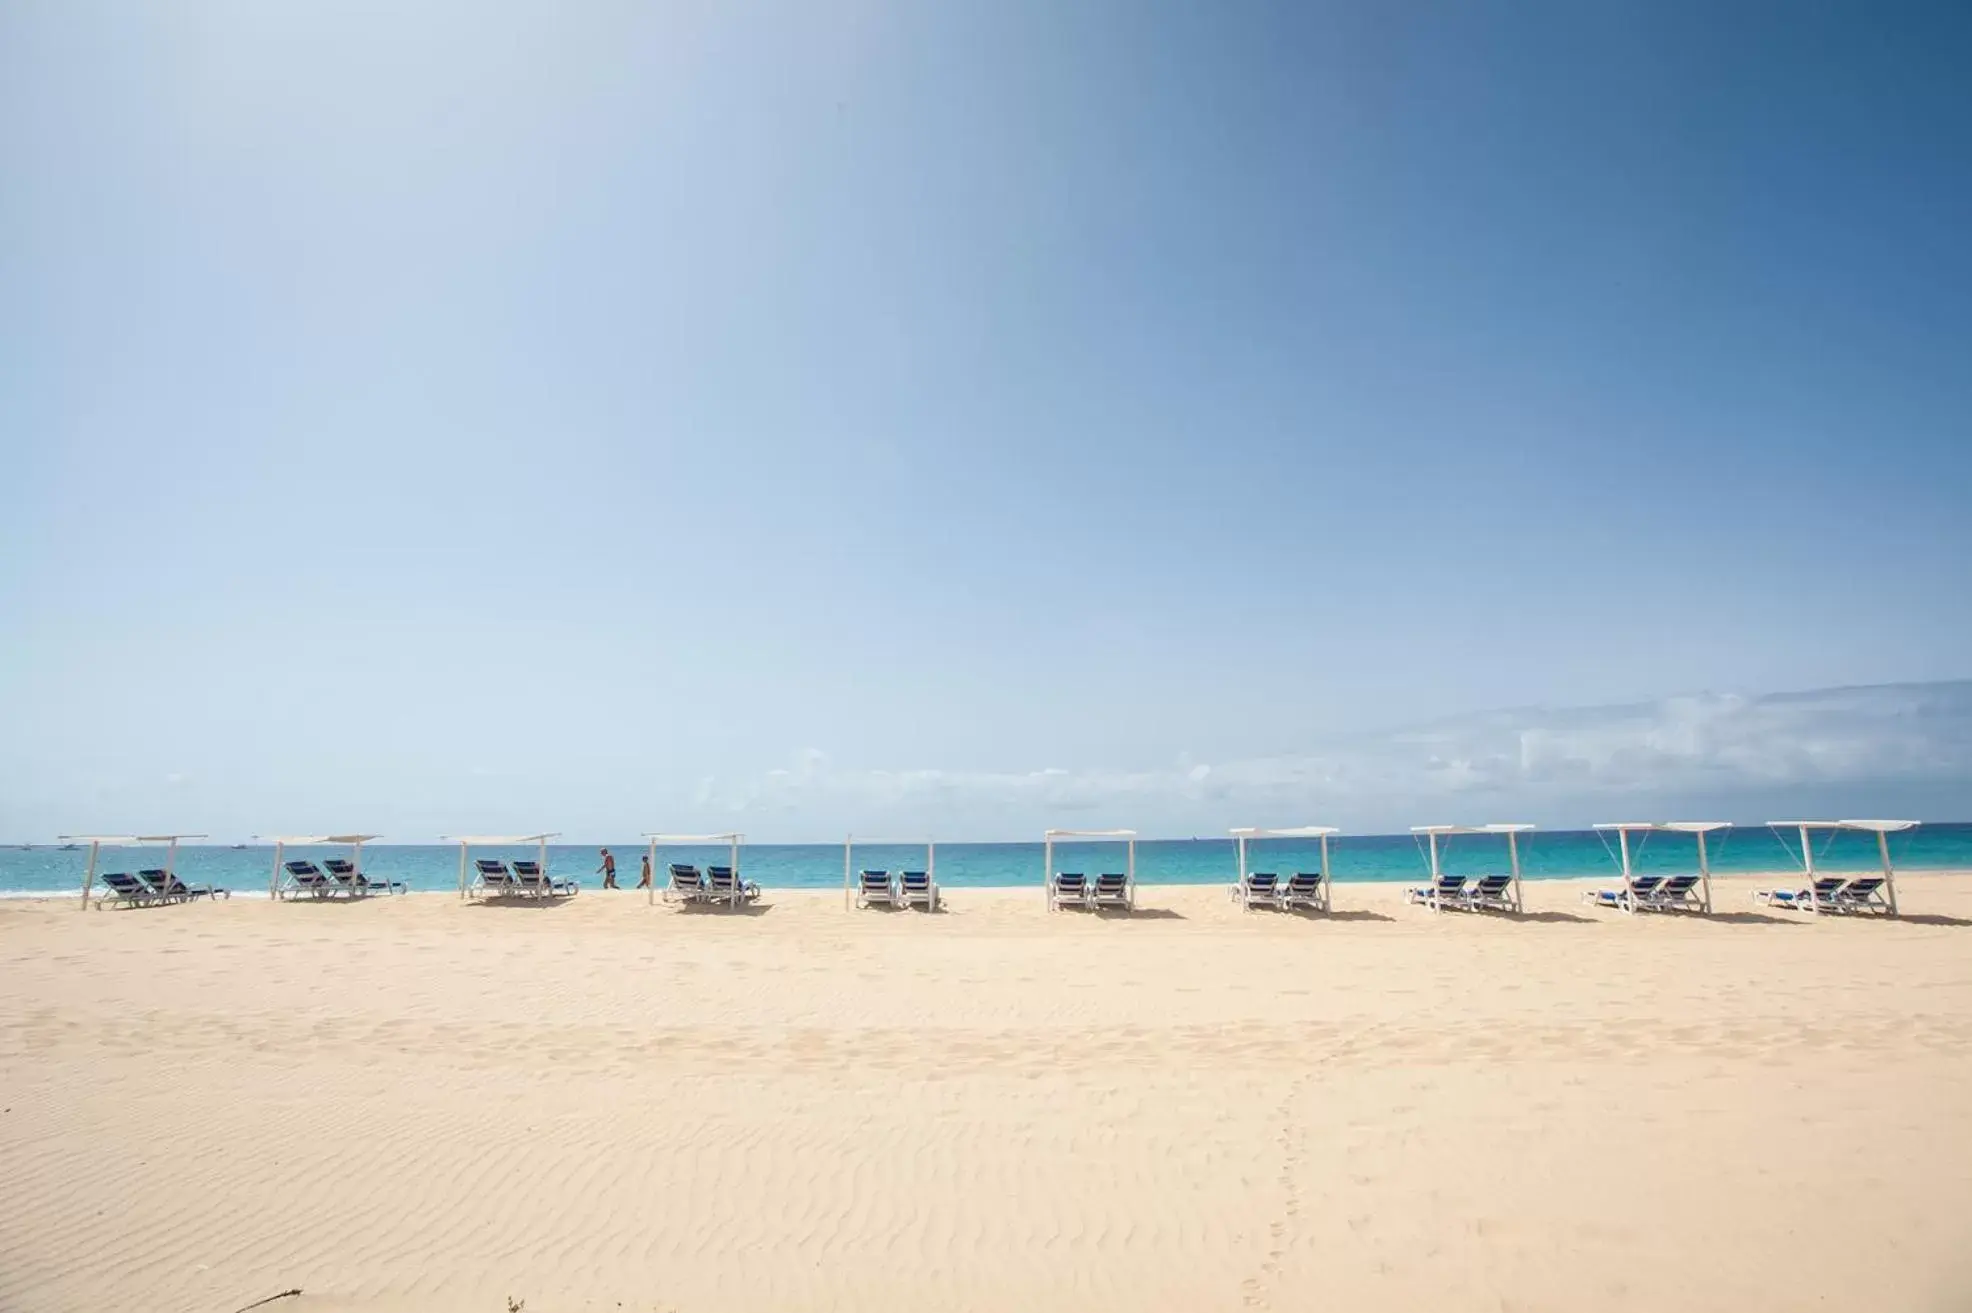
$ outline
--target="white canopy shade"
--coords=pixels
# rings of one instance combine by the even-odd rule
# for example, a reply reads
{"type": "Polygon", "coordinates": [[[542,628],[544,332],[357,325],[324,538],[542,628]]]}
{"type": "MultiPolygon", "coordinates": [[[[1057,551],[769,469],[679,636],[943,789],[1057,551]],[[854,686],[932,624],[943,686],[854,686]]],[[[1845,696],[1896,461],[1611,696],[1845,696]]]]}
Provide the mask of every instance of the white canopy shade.
{"type": "Polygon", "coordinates": [[[558,831],[518,836],[440,836],[445,841],[458,843],[460,847],[458,870],[458,893],[462,901],[468,897],[468,855],[470,848],[477,846],[515,846],[525,844],[536,844],[540,852],[538,861],[544,876],[547,870],[546,848],[549,840],[560,837],[558,831]]]}
{"type": "Polygon", "coordinates": [[[1818,888],[1814,852],[1808,835],[1815,830],[1866,832],[1876,836],[1883,881],[1883,890],[1891,918],[1899,915],[1894,884],[1894,872],[1888,844],[1888,834],[1915,829],[1921,822],[1908,820],[1864,819],[1843,819],[1839,820],[1795,820],[1766,822],[1772,830],[1793,829],[1799,832],[1802,852],[1799,859],[1809,882],[1806,894],[1808,904],[1816,913],[1821,910],[1822,897],[1818,888]]]}
{"type": "Polygon", "coordinates": [[[169,873],[175,873],[175,853],[178,843],[183,840],[209,837],[203,834],[168,834],[162,835],[112,836],[93,836],[57,835],[62,842],[89,844],[89,853],[81,895],[80,907],[86,911],[96,870],[100,848],[104,846],[166,845],[168,850],[164,869],[169,873]]]}
{"type": "Polygon", "coordinates": [[[1696,838],[1701,903],[1704,914],[1709,915],[1713,909],[1706,836],[1716,831],[1731,828],[1731,822],[1701,821],[1672,821],[1668,822],[1635,822],[1595,823],[1592,828],[1598,831],[1612,831],[1618,834],[1620,849],[1618,860],[1623,880],[1619,901],[1623,910],[1634,913],[1639,904],[1635,882],[1629,838],[1632,833],[1672,832],[1690,834],[1696,838]]]}
{"type": "Polygon", "coordinates": [[[652,878],[647,891],[647,903],[655,905],[661,880],[658,873],[657,850],[660,845],[684,846],[723,845],[729,847],[729,862],[733,870],[733,899],[736,906],[743,896],[743,882],[739,875],[740,849],[744,842],[744,834],[736,832],[709,834],[687,834],[650,832],[643,836],[647,842],[648,859],[652,868],[652,878]]]}
{"type": "Polygon", "coordinates": [[[1052,910],[1054,876],[1053,865],[1053,846],[1057,841],[1070,840],[1120,841],[1127,845],[1125,880],[1131,905],[1134,906],[1134,884],[1136,831],[1132,829],[1079,830],[1075,829],[1049,829],[1044,832],[1044,866],[1042,883],[1044,896],[1052,910]]]}
{"type": "Polygon", "coordinates": [[[890,838],[850,835],[845,836],[844,853],[844,897],[845,909],[854,911],[855,892],[852,881],[853,849],[859,845],[869,848],[923,847],[926,855],[926,874],[935,881],[935,841],[926,837],[904,838],[890,838]]]}
{"type": "Polygon", "coordinates": [[[353,866],[359,875],[361,871],[361,846],[382,836],[373,834],[349,834],[341,835],[273,836],[253,836],[257,839],[270,840],[274,846],[274,854],[270,876],[269,899],[279,899],[283,878],[283,858],[285,848],[292,846],[347,845],[354,849],[353,866]]]}
{"type": "MultiPolygon", "coordinates": [[[[1429,851],[1428,864],[1433,887],[1437,887],[1441,874],[1439,844],[1441,838],[1464,834],[1492,834],[1505,836],[1508,845],[1514,910],[1517,915],[1525,910],[1521,883],[1521,869],[1517,845],[1519,836],[1537,828],[1531,823],[1489,823],[1480,825],[1427,825],[1411,827],[1411,832],[1428,840],[1429,851]]],[[[1430,905],[1435,912],[1439,905],[1434,894],[1430,905]]]]}
{"type": "Polygon", "coordinates": [[[1249,880],[1247,845],[1249,841],[1280,838],[1311,838],[1319,840],[1321,856],[1321,870],[1316,895],[1320,911],[1330,912],[1330,893],[1332,882],[1328,845],[1329,838],[1341,832],[1336,826],[1309,826],[1275,828],[1259,827],[1234,827],[1229,832],[1235,839],[1237,858],[1237,884],[1234,891],[1244,907],[1250,907],[1253,893],[1249,880]]]}

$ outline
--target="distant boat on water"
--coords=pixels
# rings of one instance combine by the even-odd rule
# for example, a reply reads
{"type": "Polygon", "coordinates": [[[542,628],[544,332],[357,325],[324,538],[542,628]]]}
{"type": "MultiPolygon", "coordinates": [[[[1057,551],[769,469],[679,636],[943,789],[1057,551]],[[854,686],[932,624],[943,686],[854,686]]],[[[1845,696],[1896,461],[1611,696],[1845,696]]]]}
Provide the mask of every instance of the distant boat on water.
{"type": "Polygon", "coordinates": [[[72,843],[68,843],[60,846],[57,850],[63,852],[80,851],[80,845],[72,843]]]}

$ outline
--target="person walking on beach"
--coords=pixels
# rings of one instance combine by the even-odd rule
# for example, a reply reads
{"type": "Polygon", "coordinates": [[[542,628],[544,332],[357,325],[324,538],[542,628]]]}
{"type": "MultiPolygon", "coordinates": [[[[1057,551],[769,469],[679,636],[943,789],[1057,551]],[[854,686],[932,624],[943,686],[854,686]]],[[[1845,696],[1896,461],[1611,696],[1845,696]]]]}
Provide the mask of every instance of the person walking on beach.
{"type": "Polygon", "coordinates": [[[616,889],[616,865],[614,857],[606,847],[600,850],[602,864],[598,869],[604,876],[602,888],[607,889],[616,889]]]}
{"type": "Polygon", "coordinates": [[[640,879],[637,888],[642,889],[649,889],[652,885],[652,867],[650,854],[646,852],[641,858],[641,866],[640,879]]]}

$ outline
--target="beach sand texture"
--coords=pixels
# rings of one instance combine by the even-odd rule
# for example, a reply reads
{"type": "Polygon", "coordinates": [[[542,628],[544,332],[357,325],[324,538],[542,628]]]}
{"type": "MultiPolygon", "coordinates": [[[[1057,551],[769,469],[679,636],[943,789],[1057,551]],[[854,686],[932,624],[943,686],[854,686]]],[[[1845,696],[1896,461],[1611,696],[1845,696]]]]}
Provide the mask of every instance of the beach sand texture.
{"type": "Polygon", "coordinates": [[[1629,918],[1580,906],[1577,882],[1530,883],[1524,921],[1406,909],[1395,886],[1341,886],[1332,920],[1241,912],[1221,888],[1147,888],[1136,918],[1044,912],[1040,891],[953,891],[947,914],[844,912],[839,894],[774,893],[752,914],[677,913],[626,891],[548,907],[469,906],[440,895],[322,905],[251,902],[81,914],[72,901],[0,905],[0,1310],[231,1310],[294,1286],[306,1293],[270,1309],[568,1310],[1071,1309],[1965,1309],[1972,1301],[1972,879],[1916,875],[1898,881],[1908,920],[1887,924],[1755,910],[1745,881],[1721,881],[1719,919],[1629,918]]]}

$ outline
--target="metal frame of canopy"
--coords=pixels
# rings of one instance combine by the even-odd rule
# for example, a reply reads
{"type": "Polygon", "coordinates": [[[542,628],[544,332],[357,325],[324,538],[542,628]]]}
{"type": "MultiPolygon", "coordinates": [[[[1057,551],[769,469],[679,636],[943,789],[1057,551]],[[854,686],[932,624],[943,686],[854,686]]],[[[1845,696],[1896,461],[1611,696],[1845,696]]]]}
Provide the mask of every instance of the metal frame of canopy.
{"type": "Polygon", "coordinates": [[[209,837],[202,834],[175,834],[171,835],[96,836],[58,835],[58,839],[66,843],[88,843],[89,849],[85,877],[81,892],[81,908],[86,911],[96,872],[100,848],[107,846],[144,846],[167,845],[165,870],[168,876],[175,876],[175,856],[180,840],[209,837]]]}
{"type": "Polygon", "coordinates": [[[1818,914],[1822,909],[1822,902],[1815,890],[1817,876],[1810,834],[1814,830],[1864,832],[1876,834],[1886,899],[1891,917],[1900,916],[1894,885],[1894,871],[1887,840],[1888,834],[1916,829],[1922,823],[1914,820],[1845,819],[1829,821],[1768,821],[1766,825],[1778,835],[1782,829],[1793,828],[1799,833],[1802,851],[1800,859],[1807,879],[1809,908],[1818,914]]]}
{"type": "Polygon", "coordinates": [[[1056,840],[1122,841],[1126,843],[1126,888],[1133,905],[1134,901],[1136,831],[1128,829],[1090,830],[1049,829],[1044,832],[1044,861],[1043,884],[1044,898],[1048,898],[1052,887],[1053,871],[1052,853],[1056,840]]]}
{"type": "Polygon", "coordinates": [[[1285,828],[1239,827],[1229,831],[1236,841],[1238,868],[1238,890],[1243,909],[1251,904],[1247,884],[1247,841],[1280,838],[1319,838],[1321,858],[1320,909],[1323,913],[1331,912],[1330,889],[1331,877],[1328,839],[1340,833],[1338,827],[1322,826],[1305,826],[1285,828]]]}
{"type": "Polygon", "coordinates": [[[257,839],[273,842],[274,850],[269,890],[270,898],[278,901],[283,879],[283,855],[286,848],[299,846],[346,845],[352,849],[352,865],[359,878],[362,873],[362,845],[383,836],[372,834],[351,834],[346,835],[292,836],[253,836],[257,839]]]}
{"type": "Polygon", "coordinates": [[[1631,833],[1673,832],[1692,834],[1696,840],[1703,909],[1703,914],[1710,915],[1713,909],[1707,838],[1710,833],[1731,828],[1731,822],[1674,822],[1657,822],[1596,823],[1591,828],[1596,831],[1614,831],[1619,835],[1620,855],[1619,863],[1624,885],[1622,901],[1626,912],[1634,913],[1637,905],[1632,883],[1634,874],[1629,839],[1631,833]]]}
{"type": "Polygon", "coordinates": [[[647,903],[656,905],[660,883],[657,849],[661,846],[704,846],[724,843],[729,846],[729,861],[734,875],[733,892],[728,905],[737,906],[744,901],[744,881],[741,873],[740,854],[745,842],[743,834],[734,832],[714,834],[674,834],[648,833],[643,836],[647,841],[652,870],[652,882],[647,894],[647,903]]]}
{"type": "MultiPolygon", "coordinates": [[[[914,847],[922,845],[927,854],[926,873],[935,890],[935,840],[928,838],[900,839],[864,837],[861,841],[865,847],[914,847]]],[[[858,839],[852,835],[845,835],[844,852],[844,888],[845,910],[854,910],[854,892],[852,885],[853,849],[858,839]]]]}
{"type": "Polygon", "coordinates": [[[458,891],[461,901],[468,897],[468,864],[469,850],[474,847],[508,847],[532,844],[538,845],[538,863],[544,879],[548,877],[549,868],[547,852],[549,840],[560,837],[559,831],[518,836],[441,836],[441,841],[458,843],[460,847],[458,871],[458,891]]]}
{"type": "MultiPolygon", "coordinates": [[[[1489,835],[1504,835],[1507,839],[1510,865],[1513,912],[1516,916],[1524,913],[1521,867],[1518,849],[1518,835],[1534,831],[1536,827],[1528,823],[1490,823],[1476,826],[1456,825],[1431,825],[1410,827],[1414,837],[1420,835],[1428,836],[1430,877],[1434,890],[1441,875],[1439,838],[1462,834],[1489,835]]],[[[1435,894],[1429,905],[1434,911],[1439,910],[1435,894]]]]}

